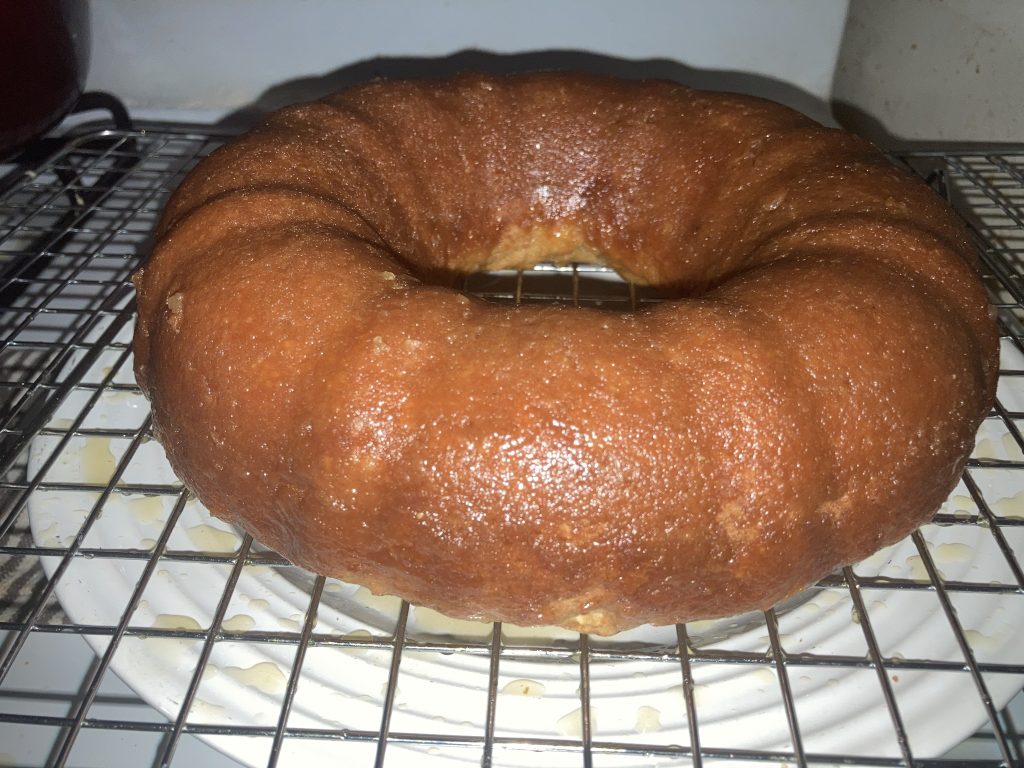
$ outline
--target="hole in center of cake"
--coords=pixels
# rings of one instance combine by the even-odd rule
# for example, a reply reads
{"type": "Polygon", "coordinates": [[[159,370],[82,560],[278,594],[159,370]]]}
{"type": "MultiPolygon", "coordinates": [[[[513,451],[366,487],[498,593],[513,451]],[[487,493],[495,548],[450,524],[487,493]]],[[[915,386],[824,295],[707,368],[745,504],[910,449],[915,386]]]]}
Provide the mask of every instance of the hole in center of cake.
{"type": "Polygon", "coordinates": [[[642,286],[631,283],[610,267],[589,263],[560,264],[544,262],[527,269],[501,269],[477,272],[464,276],[457,287],[466,292],[489,301],[505,304],[557,304],[628,312],[635,311],[668,298],[664,290],[653,286],[642,286]]]}

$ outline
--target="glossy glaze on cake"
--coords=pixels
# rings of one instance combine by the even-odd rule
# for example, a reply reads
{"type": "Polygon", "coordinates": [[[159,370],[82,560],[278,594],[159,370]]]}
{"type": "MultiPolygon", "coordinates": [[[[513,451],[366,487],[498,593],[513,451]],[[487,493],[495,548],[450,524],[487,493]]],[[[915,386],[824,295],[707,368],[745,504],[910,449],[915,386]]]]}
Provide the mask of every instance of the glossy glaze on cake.
{"type": "Polygon", "coordinates": [[[156,432],[179,476],[216,515],[239,524],[299,565],[463,617],[564,626],[604,634],[643,623],[671,623],[764,608],[911,531],[930,517],[954,486],[995,393],[998,342],[966,231],[942,200],[863,141],[771,103],[743,96],[697,92],[668,82],[637,82],[570,74],[472,76],[441,82],[374,82],[312,104],[285,109],[198,165],[167,205],[151,257],[138,275],[137,378],[152,401],[156,432]],[[540,262],[603,262],[637,282],[669,286],[682,297],[632,314],[556,306],[501,306],[448,289],[450,275],[540,262]]]}

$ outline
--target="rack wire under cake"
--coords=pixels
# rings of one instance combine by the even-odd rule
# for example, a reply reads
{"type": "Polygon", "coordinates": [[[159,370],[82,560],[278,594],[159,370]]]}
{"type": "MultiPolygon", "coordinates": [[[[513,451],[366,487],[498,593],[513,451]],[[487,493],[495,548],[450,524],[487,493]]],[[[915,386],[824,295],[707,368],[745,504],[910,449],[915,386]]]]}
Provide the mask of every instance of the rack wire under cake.
{"type": "MultiPolygon", "coordinates": [[[[836,572],[790,605],[732,621],[673,627],[610,638],[459,623],[301,571],[205,513],[160,463],[159,446],[150,439],[148,410],[131,376],[130,335],[135,312],[129,276],[144,253],[163,202],[188,170],[225,138],[185,126],[152,123],[141,130],[83,130],[41,162],[16,169],[0,189],[0,463],[0,765],[85,765],[96,746],[106,744],[106,765],[160,765],[213,760],[206,743],[244,764],[435,765],[569,765],[836,764],[873,766],[1021,764],[1024,666],[1024,350],[1022,264],[1024,253],[1024,147],[910,152],[895,155],[956,206],[977,234],[1004,338],[999,399],[982,429],[963,481],[932,523],[873,561],[836,572]],[[45,672],[61,667],[57,684],[45,672]]],[[[465,289],[499,302],[552,301],[633,311],[660,297],[596,266],[574,265],[471,276],[465,289]]]]}

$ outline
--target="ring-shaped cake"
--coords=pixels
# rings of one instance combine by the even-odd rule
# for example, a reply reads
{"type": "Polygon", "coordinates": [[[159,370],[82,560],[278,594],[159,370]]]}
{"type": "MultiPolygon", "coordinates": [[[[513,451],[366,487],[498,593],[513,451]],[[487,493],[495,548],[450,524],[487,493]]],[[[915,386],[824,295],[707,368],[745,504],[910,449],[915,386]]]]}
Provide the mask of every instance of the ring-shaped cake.
{"type": "Polygon", "coordinates": [[[240,525],[299,565],[461,617],[563,626],[604,635],[636,625],[715,617],[768,606],[908,533],[931,516],[958,480],[977,428],[992,404],[997,373],[997,336],[966,229],[937,196],[862,140],[755,97],[693,91],[680,85],[558,73],[504,77],[469,75],[445,81],[372,82],[315,103],[285,109],[201,162],[174,194],[159,225],[152,255],[136,276],[139,315],[135,343],[136,378],[152,401],[155,430],[174,469],[214,514],[240,525]],[[453,275],[540,263],[600,262],[638,283],[660,285],[678,298],[634,312],[490,303],[447,287],[453,275]]]}

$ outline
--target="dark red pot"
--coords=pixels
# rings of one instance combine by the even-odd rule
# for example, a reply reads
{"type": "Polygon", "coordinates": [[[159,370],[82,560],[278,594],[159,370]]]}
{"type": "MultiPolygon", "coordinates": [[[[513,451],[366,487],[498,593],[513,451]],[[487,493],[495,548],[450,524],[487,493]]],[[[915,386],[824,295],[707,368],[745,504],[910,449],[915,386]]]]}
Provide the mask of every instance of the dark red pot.
{"type": "Polygon", "coordinates": [[[87,70],[89,46],[89,15],[86,0],[0,0],[0,158],[7,156],[44,133],[63,118],[74,105],[82,91],[87,70]]]}

